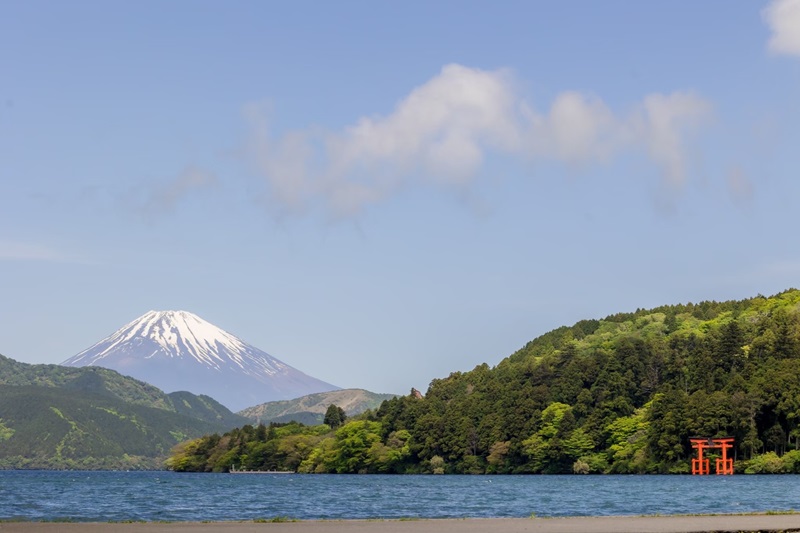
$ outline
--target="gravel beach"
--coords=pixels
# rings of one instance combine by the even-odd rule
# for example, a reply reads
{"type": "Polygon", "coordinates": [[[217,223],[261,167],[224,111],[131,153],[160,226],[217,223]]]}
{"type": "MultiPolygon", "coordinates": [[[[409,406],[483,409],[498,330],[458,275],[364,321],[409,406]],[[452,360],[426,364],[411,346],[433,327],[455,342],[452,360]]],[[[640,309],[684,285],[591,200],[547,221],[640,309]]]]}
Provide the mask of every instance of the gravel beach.
{"type": "Polygon", "coordinates": [[[512,519],[491,519],[379,520],[309,521],[266,523],[242,522],[102,523],[24,522],[0,522],[0,530],[4,533],[30,533],[34,532],[69,533],[248,533],[364,533],[369,532],[386,533],[669,533],[732,532],[800,532],[800,515],[721,515],[717,516],[595,517],[512,519]]]}

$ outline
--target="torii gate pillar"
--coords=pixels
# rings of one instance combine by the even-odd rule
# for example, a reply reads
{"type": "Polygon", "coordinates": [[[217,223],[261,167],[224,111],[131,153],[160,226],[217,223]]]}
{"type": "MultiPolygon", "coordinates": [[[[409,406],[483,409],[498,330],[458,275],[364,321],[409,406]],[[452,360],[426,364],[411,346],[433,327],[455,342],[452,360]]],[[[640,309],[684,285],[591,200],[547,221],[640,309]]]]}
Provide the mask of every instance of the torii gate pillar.
{"type": "Polygon", "coordinates": [[[692,475],[705,475],[710,474],[710,470],[709,459],[703,457],[703,449],[721,449],[722,453],[722,457],[716,459],[716,475],[733,475],[734,471],[733,466],[733,459],[728,457],[727,451],[733,447],[734,438],[730,437],[718,438],[706,438],[697,437],[689,439],[693,448],[698,450],[698,457],[692,459],[692,475]]]}

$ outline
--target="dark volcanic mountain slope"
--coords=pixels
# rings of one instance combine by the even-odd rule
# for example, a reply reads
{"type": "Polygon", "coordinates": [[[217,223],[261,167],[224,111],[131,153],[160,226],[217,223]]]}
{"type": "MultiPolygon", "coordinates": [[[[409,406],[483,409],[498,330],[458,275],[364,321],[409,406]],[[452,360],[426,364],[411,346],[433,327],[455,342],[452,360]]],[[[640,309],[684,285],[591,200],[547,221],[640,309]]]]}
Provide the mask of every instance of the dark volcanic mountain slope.
{"type": "Polygon", "coordinates": [[[151,311],[122,328],[107,338],[64,362],[66,366],[99,366],[112,369],[155,385],[166,391],[186,390],[213,397],[231,409],[240,409],[268,401],[294,398],[312,393],[334,390],[338,387],[309,376],[196,316],[184,311],[151,311]]]}

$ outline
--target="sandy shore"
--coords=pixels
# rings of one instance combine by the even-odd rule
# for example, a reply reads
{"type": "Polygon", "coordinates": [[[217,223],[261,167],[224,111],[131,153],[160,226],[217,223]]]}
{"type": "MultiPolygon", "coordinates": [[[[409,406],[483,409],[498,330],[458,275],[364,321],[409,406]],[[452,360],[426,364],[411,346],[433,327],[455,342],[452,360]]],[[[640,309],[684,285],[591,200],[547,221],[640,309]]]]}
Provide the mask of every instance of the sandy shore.
{"type": "Polygon", "coordinates": [[[0,523],[0,531],[7,533],[55,532],[62,533],[204,533],[218,532],[227,533],[404,533],[632,533],[689,533],[712,532],[780,532],[800,531],[800,515],[749,515],[743,516],[725,515],[719,516],[612,517],[585,517],[542,519],[459,519],[387,521],[306,521],[281,523],[225,522],[201,523],[184,522],[166,523],[38,523],[34,522],[0,523]]]}

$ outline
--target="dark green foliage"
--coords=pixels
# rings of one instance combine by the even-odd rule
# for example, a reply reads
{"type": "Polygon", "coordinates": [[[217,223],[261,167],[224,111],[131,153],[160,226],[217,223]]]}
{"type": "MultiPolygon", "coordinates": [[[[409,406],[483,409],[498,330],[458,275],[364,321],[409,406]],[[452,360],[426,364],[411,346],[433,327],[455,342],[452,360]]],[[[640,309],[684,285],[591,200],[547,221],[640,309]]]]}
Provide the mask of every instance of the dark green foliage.
{"type": "Polygon", "coordinates": [[[184,391],[169,393],[168,396],[171,405],[177,413],[208,422],[222,425],[226,427],[233,427],[242,425],[247,423],[248,419],[234,413],[212,398],[206,395],[197,395],[184,391]]]}
{"type": "Polygon", "coordinates": [[[329,425],[332,429],[336,429],[342,425],[345,421],[347,417],[343,409],[333,404],[331,404],[327,409],[322,423],[329,425]]]}
{"type": "Polygon", "coordinates": [[[161,468],[172,447],[180,441],[210,432],[229,429],[246,421],[209,397],[182,392],[167,394],[148,384],[122,375],[114,371],[95,367],[74,368],[55,365],[30,365],[0,356],[0,468],[82,468],[86,469],[131,468],[161,468]]]}
{"type": "Polygon", "coordinates": [[[86,367],[78,368],[55,365],[37,365],[22,363],[0,355],[0,384],[9,385],[33,385],[53,387],[60,387],[110,396],[131,403],[157,408],[173,410],[168,396],[156,387],[122,375],[112,370],[96,367],[86,367]]]}
{"type": "MultiPolygon", "coordinates": [[[[288,469],[309,472],[583,473],[687,473],[692,453],[689,436],[736,437],[734,453],[738,472],[800,472],[800,291],[790,290],[769,298],[761,296],[747,300],[666,306],[585,321],[544,334],[492,368],[485,364],[432,381],[424,398],[414,394],[385,401],[378,409],[327,434],[301,438],[303,453],[297,452],[297,434],[258,449],[260,464],[277,464],[288,469]],[[291,464],[282,459],[285,447],[296,451],[291,464]]],[[[252,457],[247,443],[230,449],[233,457],[252,457]]],[[[209,457],[196,457],[185,462],[209,468],[209,457]]]]}
{"type": "Polygon", "coordinates": [[[0,439],[0,465],[8,467],[47,468],[158,468],[166,455],[181,440],[215,430],[218,426],[164,410],[127,403],[107,395],[73,390],[65,394],[64,388],[33,386],[14,386],[0,385],[0,422],[10,433],[6,439],[0,439]]]}
{"type": "Polygon", "coordinates": [[[233,470],[296,470],[330,429],[326,426],[309,427],[294,422],[286,424],[272,423],[268,426],[260,425],[255,428],[250,424],[223,434],[213,434],[197,439],[185,442],[176,447],[167,464],[176,471],[222,472],[233,470]]]}

